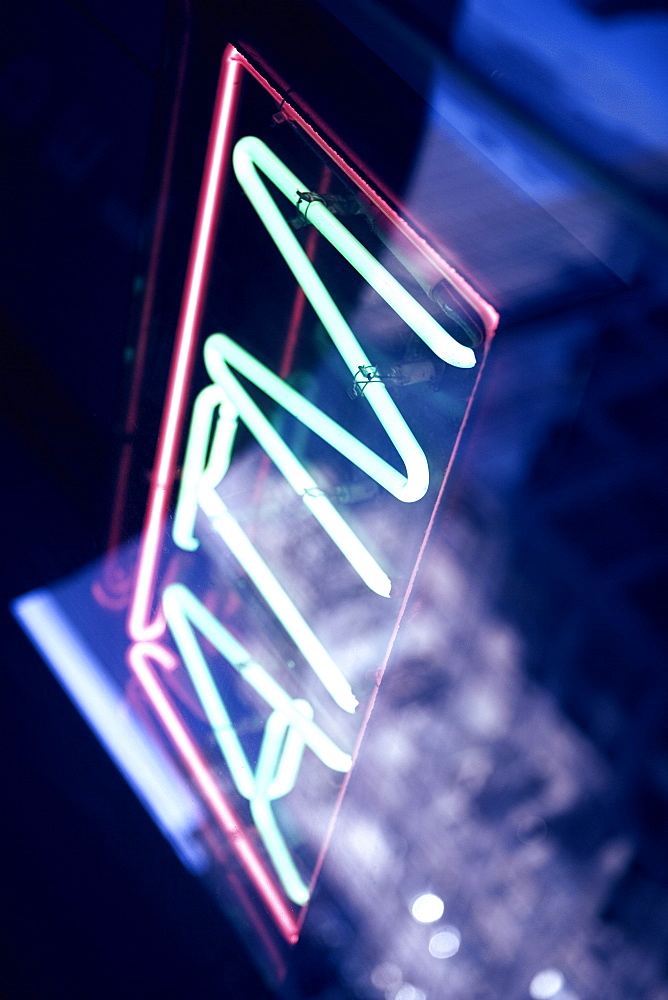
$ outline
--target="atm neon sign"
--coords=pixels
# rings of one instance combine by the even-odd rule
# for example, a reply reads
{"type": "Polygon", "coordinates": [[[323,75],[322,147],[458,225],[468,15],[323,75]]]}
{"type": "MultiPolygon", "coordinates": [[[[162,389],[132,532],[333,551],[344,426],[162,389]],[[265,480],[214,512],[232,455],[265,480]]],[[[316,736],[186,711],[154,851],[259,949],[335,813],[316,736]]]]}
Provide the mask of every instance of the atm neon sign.
{"type": "MultiPolygon", "coordinates": [[[[300,923],[292,907],[307,904],[312,887],[302,875],[275,813],[275,803],[295,789],[306,753],[337,775],[349,774],[355,747],[338,745],[310,699],[290,694],[288,681],[254,657],[234,629],[221,621],[183,579],[160,584],[160,562],[204,300],[210,275],[212,249],[228,160],[237,182],[350,374],[351,384],[365,383],[358,402],[374,418],[393,447],[397,461],[389,461],[279,376],[227,333],[214,332],[204,340],[202,355],[209,382],[196,396],[191,411],[177,501],[171,524],[171,539],[178,552],[198,552],[201,517],[245,574],[336,710],[351,716],[359,707],[359,695],[279,576],[220,495],[233,461],[241,423],[324,534],[330,548],[372,597],[384,601],[394,593],[390,570],[344,516],[327,489],[256,402],[257,390],[395,500],[411,506],[424,498],[430,486],[430,462],[395,399],[267,186],[267,181],[363,279],[440,363],[465,370],[477,366],[474,351],[458,342],[328,208],[325,200],[310,196],[305,184],[267,144],[251,134],[232,140],[240,70],[245,69],[272,95],[273,87],[247,58],[230,48],[224,61],[164,414],[128,620],[128,665],[138,678],[181,761],[225,835],[231,849],[288,941],[296,941],[300,923]],[[181,666],[185,669],[236,792],[245,801],[263,848],[259,851],[159,677],[181,666]],[[264,707],[266,719],[252,760],[236,727],[226,694],[228,680],[243,684],[264,707]]],[[[469,303],[477,306],[491,333],[496,314],[459,278],[469,303]]],[[[389,218],[393,211],[368,184],[355,175],[355,181],[389,218]]],[[[306,131],[314,128],[283,100],[282,107],[306,131]]],[[[318,132],[314,133],[333,161],[338,157],[318,132]]],[[[365,708],[368,717],[374,693],[365,708]]]]}

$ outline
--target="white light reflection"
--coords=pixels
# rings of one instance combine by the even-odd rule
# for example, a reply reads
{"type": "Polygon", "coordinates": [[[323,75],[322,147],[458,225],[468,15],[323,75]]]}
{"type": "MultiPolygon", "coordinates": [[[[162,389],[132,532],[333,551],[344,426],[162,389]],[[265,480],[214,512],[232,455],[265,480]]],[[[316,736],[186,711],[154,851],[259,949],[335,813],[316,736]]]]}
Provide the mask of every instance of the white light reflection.
{"type": "Polygon", "coordinates": [[[442,899],[434,894],[430,893],[424,893],[415,898],[411,905],[411,913],[414,919],[421,923],[432,923],[440,919],[444,911],[444,904],[442,899]]]}
{"type": "Polygon", "coordinates": [[[393,1000],[426,1000],[426,994],[418,988],[408,983],[403,983],[394,995],[393,1000]]]}
{"type": "Polygon", "coordinates": [[[434,958],[441,959],[445,959],[453,957],[459,951],[461,940],[461,934],[457,928],[449,925],[435,933],[431,938],[429,944],[429,952],[434,958]]]}
{"type": "Polygon", "coordinates": [[[374,968],[370,977],[373,984],[379,989],[389,991],[400,984],[402,980],[402,975],[401,970],[396,964],[387,962],[379,965],[374,968]]]}
{"type": "Polygon", "coordinates": [[[565,982],[564,977],[561,972],[555,969],[546,969],[535,975],[531,981],[529,988],[530,996],[535,1000],[549,1000],[559,994],[565,982]]]}
{"type": "Polygon", "coordinates": [[[208,859],[196,835],[204,820],[202,809],[192,790],[162,750],[152,742],[146,731],[127,708],[122,690],[110,680],[104,667],[86,641],[78,634],[58,603],[46,589],[25,595],[13,601],[12,612],[43,657],[62,686],[94,731],[114,762],[145,806],[186,867],[196,874],[204,874],[208,864],[208,859]]]}

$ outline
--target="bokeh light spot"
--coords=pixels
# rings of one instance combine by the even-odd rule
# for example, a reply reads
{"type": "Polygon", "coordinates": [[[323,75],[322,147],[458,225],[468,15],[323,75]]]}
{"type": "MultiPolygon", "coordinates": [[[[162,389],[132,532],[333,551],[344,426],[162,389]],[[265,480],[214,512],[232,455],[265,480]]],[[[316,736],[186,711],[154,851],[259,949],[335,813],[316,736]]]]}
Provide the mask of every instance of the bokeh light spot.
{"type": "Polygon", "coordinates": [[[549,1000],[557,995],[561,990],[564,984],[564,977],[561,972],[555,969],[546,969],[535,975],[531,981],[529,989],[530,995],[534,1000],[549,1000]]]}
{"type": "Polygon", "coordinates": [[[415,898],[411,905],[411,913],[414,919],[421,923],[431,923],[440,919],[444,911],[444,904],[441,898],[431,893],[424,893],[415,898]]]}
{"type": "Polygon", "coordinates": [[[375,967],[372,972],[370,977],[373,984],[379,989],[386,990],[399,985],[402,981],[402,975],[401,970],[395,963],[385,962],[375,967]]]}
{"type": "Polygon", "coordinates": [[[429,944],[429,952],[434,958],[441,959],[445,959],[453,957],[459,951],[461,940],[461,935],[458,929],[453,926],[447,926],[435,933],[431,938],[429,944]]]}
{"type": "Polygon", "coordinates": [[[426,1000],[426,996],[424,992],[411,984],[407,983],[403,983],[394,995],[394,1000],[426,1000]]]}

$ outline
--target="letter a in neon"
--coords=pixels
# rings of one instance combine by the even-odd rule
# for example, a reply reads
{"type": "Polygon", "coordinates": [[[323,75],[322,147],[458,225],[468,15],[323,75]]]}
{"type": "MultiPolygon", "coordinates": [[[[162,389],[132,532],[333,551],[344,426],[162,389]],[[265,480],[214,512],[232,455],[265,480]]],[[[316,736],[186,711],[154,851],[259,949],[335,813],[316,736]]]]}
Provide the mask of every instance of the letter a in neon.
{"type": "Polygon", "coordinates": [[[239,793],[249,801],[253,818],[285,891],[294,902],[302,904],[308,901],[309,893],[294,864],[271,810],[270,802],[287,794],[294,787],[305,747],[309,748],[324,765],[343,774],[351,768],[352,758],[335,744],[314,721],[311,705],[302,699],[292,699],[264,668],[252,660],[247,651],[183,584],[171,584],[163,592],[163,610],[170,630],[239,793]],[[195,633],[195,629],[208,639],[227,661],[273,710],[266,724],[255,773],[250,765],[195,633]]]}

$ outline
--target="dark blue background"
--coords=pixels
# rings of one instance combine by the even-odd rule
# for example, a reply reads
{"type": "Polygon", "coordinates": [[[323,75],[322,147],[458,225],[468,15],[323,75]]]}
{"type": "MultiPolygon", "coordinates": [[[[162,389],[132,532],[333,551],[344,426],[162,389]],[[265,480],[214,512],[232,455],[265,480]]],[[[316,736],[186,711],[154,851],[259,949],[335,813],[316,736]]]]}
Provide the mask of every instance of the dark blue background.
{"type": "MultiPolygon", "coordinates": [[[[634,848],[624,878],[610,886],[605,917],[642,942],[660,975],[666,949],[668,760],[665,609],[668,590],[666,443],[666,187],[657,186],[661,161],[637,173],[623,158],[600,157],[577,131],[567,94],[556,91],[549,115],[542,116],[531,95],[539,52],[502,69],[503,80],[473,51],[452,56],[456,4],[439,16],[424,4],[413,10],[397,0],[389,5],[343,4],[340,11],[419,89],[429,89],[426,52],[443,54],[460,78],[585,171],[619,225],[622,258],[628,226],[640,264],[629,278],[582,284],[565,267],[534,297],[497,293],[503,319],[462,461],[462,503],[483,539],[503,539],[507,554],[496,607],[524,635],[527,673],[553,692],[561,709],[612,764],[619,781],[606,809],[559,835],[569,850],[584,856],[614,830],[630,835],[634,848]],[[530,385],[520,374],[540,354],[530,385]],[[396,57],[398,36],[411,43],[396,57]],[[386,34],[370,29],[380,19],[386,34]]],[[[3,351],[0,436],[4,456],[2,602],[58,579],[101,554],[104,548],[122,415],[123,355],[136,319],[157,177],[180,22],[172,9],[165,28],[163,3],[74,3],[31,0],[6,17],[0,72],[3,240],[0,309],[3,351]]],[[[2,629],[3,919],[0,989],[7,998],[262,996],[266,990],[214,903],[180,865],[28,642],[7,617],[2,629]]],[[[193,164],[179,170],[174,226],[187,231],[199,174],[204,117],[193,123],[193,164]]],[[[272,7],[271,47],[300,49],[300,14],[272,7]]],[[[517,224],[517,268],[528,257],[523,239],[550,255],[533,217],[517,224]]],[[[602,27],[618,5],[589,4],[602,27]]],[[[183,259],[176,247],[174,284],[181,287],[183,259]]],[[[349,99],[350,116],[364,122],[365,109],[349,99]]],[[[209,92],[211,68],[191,88],[209,92]]],[[[318,78],[318,60],[304,70],[304,81],[318,78]]],[[[479,213],[493,194],[482,191],[479,213]]]]}

